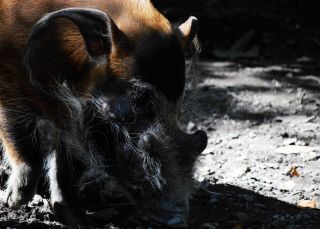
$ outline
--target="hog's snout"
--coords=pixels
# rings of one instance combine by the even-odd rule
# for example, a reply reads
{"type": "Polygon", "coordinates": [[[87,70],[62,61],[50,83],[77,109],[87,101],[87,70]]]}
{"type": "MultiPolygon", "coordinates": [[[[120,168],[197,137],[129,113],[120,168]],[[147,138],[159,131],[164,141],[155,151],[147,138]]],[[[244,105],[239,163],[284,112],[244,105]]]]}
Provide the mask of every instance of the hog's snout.
{"type": "Polygon", "coordinates": [[[166,228],[183,228],[187,227],[187,219],[189,211],[189,199],[193,184],[192,172],[198,155],[207,147],[207,134],[203,131],[199,130],[191,134],[189,134],[176,127],[171,128],[163,128],[154,128],[150,131],[147,131],[140,135],[136,146],[141,150],[143,159],[142,165],[146,172],[147,180],[153,183],[155,178],[159,180],[162,185],[141,185],[141,190],[135,197],[137,204],[141,206],[147,216],[153,221],[166,226],[166,228]],[[153,189],[153,187],[158,187],[158,189],[153,189]]]}
{"type": "MultiPolygon", "coordinates": [[[[176,141],[177,145],[183,150],[181,151],[189,151],[193,156],[197,156],[201,154],[205,149],[207,146],[207,142],[208,140],[206,132],[202,131],[203,130],[199,130],[192,134],[189,134],[185,133],[182,131],[178,131],[173,141],[176,141]]],[[[147,133],[149,134],[145,134],[140,138],[139,143],[140,147],[146,150],[151,150],[151,145],[155,145],[153,144],[158,141],[156,141],[156,137],[151,134],[147,133]]]]}
{"type": "Polygon", "coordinates": [[[207,139],[208,141],[207,135],[204,131],[200,130],[199,130],[192,134],[188,134],[182,131],[179,131],[177,139],[177,141],[182,151],[186,151],[190,153],[191,155],[195,157],[199,155],[204,151],[207,146],[207,139]]]}
{"type": "Polygon", "coordinates": [[[187,222],[186,217],[188,213],[187,212],[186,206],[182,205],[178,205],[177,203],[173,203],[172,201],[163,201],[164,200],[157,202],[158,201],[153,201],[153,203],[152,207],[148,209],[147,214],[153,221],[171,228],[184,228],[187,226],[187,222]]]}
{"type": "Polygon", "coordinates": [[[160,214],[156,214],[154,215],[150,214],[149,216],[153,221],[161,224],[171,228],[185,228],[187,227],[187,223],[186,218],[183,214],[178,213],[168,214],[167,212],[163,212],[166,213],[162,215],[160,214]]]}
{"type": "Polygon", "coordinates": [[[207,146],[207,142],[208,140],[206,132],[202,131],[203,130],[199,130],[192,134],[192,139],[193,151],[195,155],[199,155],[200,154],[204,151],[207,146]]]}

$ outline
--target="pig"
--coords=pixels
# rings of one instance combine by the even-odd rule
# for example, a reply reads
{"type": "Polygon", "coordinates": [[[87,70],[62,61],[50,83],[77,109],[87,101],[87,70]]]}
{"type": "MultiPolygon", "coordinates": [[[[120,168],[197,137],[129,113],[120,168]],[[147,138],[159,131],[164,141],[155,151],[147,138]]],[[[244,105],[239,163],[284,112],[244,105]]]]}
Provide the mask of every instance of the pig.
{"type": "Polygon", "coordinates": [[[149,0],[90,0],[86,1],[74,0],[31,0],[27,1],[4,0],[0,4],[0,137],[7,161],[11,168],[11,173],[8,180],[5,201],[12,207],[17,207],[29,202],[36,192],[40,176],[44,171],[49,180],[51,205],[57,220],[71,226],[87,225],[85,214],[79,198],[79,171],[88,170],[99,171],[115,178],[126,194],[156,222],[170,226],[185,226],[189,208],[188,200],[192,191],[193,183],[193,172],[197,156],[206,148],[207,142],[206,132],[199,130],[192,134],[185,133],[180,127],[179,120],[183,111],[183,102],[186,78],[184,51],[194,40],[198,27],[197,19],[193,16],[179,26],[174,26],[160,13],[155,9],[149,0]]]}

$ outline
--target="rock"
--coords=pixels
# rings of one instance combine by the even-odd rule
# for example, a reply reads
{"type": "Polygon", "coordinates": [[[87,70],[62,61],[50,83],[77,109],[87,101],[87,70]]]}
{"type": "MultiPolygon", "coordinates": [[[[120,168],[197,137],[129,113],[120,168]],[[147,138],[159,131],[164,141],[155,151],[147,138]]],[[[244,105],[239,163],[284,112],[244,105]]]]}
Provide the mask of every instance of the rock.
{"type": "Polygon", "coordinates": [[[286,182],[285,182],[282,187],[282,189],[287,190],[293,190],[296,186],[295,182],[291,180],[290,180],[286,182]]]}
{"type": "Polygon", "coordinates": [[[33,199],[29,204],[30,208],[32,206],[42,206],[44,204],[43,199],[40,195],[36,194],[33,198],[33,199]]]}
{"type": "Polygon", "coordinates": [[[299,154],[308,153],[314,151],[320,150],[320,147],[303,146],[289,145],[288,146],[278,147],[275,151],[276,153],[285,154],[299,154]]]}
{"type": "Polygon", "coordinates": [[[214,197],[210,199],[209,202],[209,203],[213,204],[217,204],[219,202],[219,198],[214,197]]]}
{"type": "Polygon", "coordinates": [[[274,79],[273,79],[271,83],[272,83],[272,87],[275,88],[281,88],[282,86],[282,84],[278,81],[274,79]]]}
{"type": "Polygon", "coordinates": [[[243,212],[239,212],[235,214],[236,218],[243,224],[248,224],[252,223],[252,220],[249,215],[243,212]]]}
{"type": "Polygon", "coordinates": [[[299,57],[297,60],[297,62],[302,63],[310,63],[314,61],[314,59],[308,56],[301,56],[303,57],[299,57]]]}
{"type": "Polygon", "coordinates": [[[226,169],[230,171],[228,173],[229,177],[235,178],[239,178],[246,174],[247,173],[251,171],[249,167],[245,165],[238,163],[234,163],[234,165],[228,169],[226,167],[226,169]]]}
{"type": "Polygon", "coordinates": [[[316,200],[301,200],[297,205],[298,207],[305,208],[317,208],[317,205],[316,200]]]}
{"type": "Polygon", "coordinates": [[[236,133],[232,133],[234,134],[231,134],[230,138],[233,139],[238,139],[240,135],[241,134],[236,133]]]}
{"type": "Polygon", "coordinates": [[[249,202],[253,202],[254,201],[254,197],[250,195],[244,195],[245,200],[249,202]]]}
{"type": "Polygon", "coordinates": [[[181,227],[179,228],[183,227],[183,228],[187,226],[187,223],[183,217],[179,215],[176,216],[166,222],[166,223],[168,226],[177,227],[181,227]]]}
{"type": "Polygon", "coordinates": [[[304,161],[316,161],[320,159],[320,152],[318,151],[313,151],[305,155],[304,156],[304,161]]]}
{"type": "Polygon", "coordinates": [[[250,132],[249,135],[250,138],[256,138],[257,136],[258,135],[254,132],[250,132]]]}
{"type": "Polygon", "coordinates": [[[220,228],[219,224],[215,223],[206,223],[202,224],[199,228],[200,229],[216,229],[220,228]]]}
{"type": "Polygon", "coordinates": [[[283,141],[283,145],[295,145],[296,141],[297,143],[297,138],[289,138],[287,139],[286,139],[283,141]]]}
{"type": "Polygon", "coordinates": [[[197,128],[196,124],[194,122],[190,121],[189,122],[187,126],[187,130],[191,132],[191,131],[195,131],[197,128]]]}

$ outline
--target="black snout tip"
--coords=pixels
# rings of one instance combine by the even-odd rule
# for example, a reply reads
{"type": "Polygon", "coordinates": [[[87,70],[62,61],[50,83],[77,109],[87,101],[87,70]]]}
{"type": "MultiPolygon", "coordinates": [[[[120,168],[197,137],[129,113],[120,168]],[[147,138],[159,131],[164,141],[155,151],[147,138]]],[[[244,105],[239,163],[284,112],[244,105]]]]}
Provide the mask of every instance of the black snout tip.
{"type": "Polygon", "coordinates": [[[206,148],[207,146],[208,138],[206,132],[201,130],[198,130],[193,134],[195,146],[195,151],[196,155],[200,155],[206,148]]]}

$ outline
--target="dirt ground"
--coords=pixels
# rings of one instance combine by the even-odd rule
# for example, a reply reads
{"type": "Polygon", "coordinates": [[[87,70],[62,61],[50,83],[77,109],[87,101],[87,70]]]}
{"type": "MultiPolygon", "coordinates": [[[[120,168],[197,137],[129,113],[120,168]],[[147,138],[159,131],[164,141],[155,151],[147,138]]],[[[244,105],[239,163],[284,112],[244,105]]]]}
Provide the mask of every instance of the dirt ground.
{"type": "MultiPolygon", "coordinates": [[[[200,157],[196,176],[198,182],[197,189],[191,201],[191,209],[188,227],[205,229],[218,228],[320,228],[320,119],[318,115],[320,104],[320,83],[318,69],[306,60],[297,60],[297,62],[289,65],[266,65],[261,63],[229,62],[201,62],[199,67],[201,79],[197,98],[193,101],[201,114],[187,122],[187,130],[205,129],[209,137],[209,145],[200,157]]],[[[94,220],[95,227],[106,228],[159,228],[159,225],[154,225],[136,214],[133,206],[124,199],[120,197],[97,202],[91,200],[87,207],[94,220]]],[[[49,207],[48,200],[37,195],[33,202],[21,209],[13,210],[8,208],[0,201],[0,228],[62,228],[63,226],[55,222],[49,207]]],[[[4,196],[4,191],[0,191],[0,196],[4,196]]]]}
{"type": "MultiPolygon", "coordinates": [[[[284,65],[275,64],[273,65],[237,63],[227,62],[209,62],[201,64],[203,78],[200,87],[201,101],[205,109],[201,121],[193,125],[208,129],[209,136],[209,146],[203,154],[198,173],[198,179],[203,183],[208,181],[205,197],[209,200],[206,206],[216,206],[209,214],[205,214],[216,227],[231,228],[237,225],[247,228],[320,228],[320,197],[319,186],[320,164],[320,140],[319,135],[320,121],[318,115],[320,102],[318,70],[305,63],[301,63],[301,59],[295,63],[284,65]],[[308,206],[312,208],[298,208],[308,206]]],[[[195,195],[195,200],[204,201],[199,196],[195,195]]],[[[196,222],[202,216],[194,216],[196,222]]],[[[194,206],[198,206],[197,201],[193,201],[194,206]]]]}

